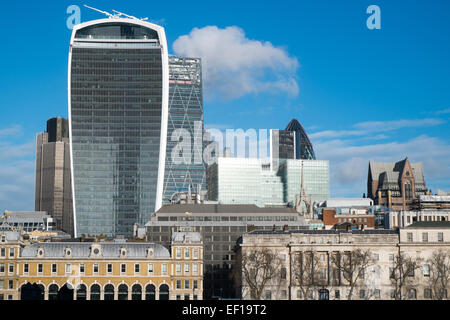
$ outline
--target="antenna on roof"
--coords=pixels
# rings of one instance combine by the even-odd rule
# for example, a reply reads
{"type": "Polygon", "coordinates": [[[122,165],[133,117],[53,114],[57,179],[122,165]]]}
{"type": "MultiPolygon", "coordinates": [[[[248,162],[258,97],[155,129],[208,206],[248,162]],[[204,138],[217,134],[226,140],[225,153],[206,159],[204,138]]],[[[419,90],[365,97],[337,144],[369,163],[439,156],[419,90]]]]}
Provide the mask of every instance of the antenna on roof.
{"type": "Polygon", "coordinates": [[[86,7],[95,11],[102,13],[106,15],[110,18],[114,18],[115,16],[105,11],[100,10],[86,5],[83,5],[86,7]]]}
{"type": "Polygon", "coordinates": [[[148,20],[148,17],[144,18],[140,18],[140,19],[136,17],[129,15],[126,14],[118,11],[116,10],[111,10],[119,15],[116,16],[118,16],[123,15],[129,18],[139,20],[148,20]]]}

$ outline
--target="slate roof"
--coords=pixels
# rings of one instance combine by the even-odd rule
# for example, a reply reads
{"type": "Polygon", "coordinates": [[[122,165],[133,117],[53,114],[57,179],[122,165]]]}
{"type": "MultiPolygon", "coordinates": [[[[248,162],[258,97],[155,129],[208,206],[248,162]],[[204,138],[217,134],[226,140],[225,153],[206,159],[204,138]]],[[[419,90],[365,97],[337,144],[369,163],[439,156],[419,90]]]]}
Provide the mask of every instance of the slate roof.
{"type": "MultiPolygon", "coordinates": [[[[120,249],[124,248],[126,249],[128,258],[147,258],[147,249],[152,248],[154,252],[153,258],[170,258],[170,254],[168,249],[161,245],[153,243],[117,243],[99,242],[100,245],[103,258],[120,258],[120,249]]],[[[39,248],[44,248],[44,257],[49,258],[61,258],[65,256],[65,248],[71,248],[73,258],[88,258],[90,254],[92,243],[66,242],[50,242],[48,243],[35,243],[24,248],[21,255],[23,257],[36,257],[39,248]]]]}
{"type": "Polygon", "coordinates": [[[251,204],[247,205],[243,204],[168,204],[170,205],[165,205],[158,210],[157,213],[183,213],[187,212],[198,213],[293,213],[297,212],[292,208],[284,207],[259,207],[255,205],[251,204]]]}
{"type": "MultiPolygon", "coordinates": [[[[381,180],[380,175],[383,173],[387,174],[382,178],[387,180],[388,183],[398,182],[399,173],[401,173],[405,165],[406,159],[396,162],[379,162],[369,161],[369,169],[371,173],[372,179],[375,181],[379,179],[381,180]]],[[[412,169],[416,184],[425,184],[425,181],[423,172],[422,163],[410,163],[412,169]]],[[[379,182],[381,185],[381,181],[379,182]]]]}
{"type": "Polygon", "coordinates": [[[406,228],[410,229],[427,228],[450,228],[450,221],[418,221],[420,222],[416,222],[406,227],[406,228]]]}

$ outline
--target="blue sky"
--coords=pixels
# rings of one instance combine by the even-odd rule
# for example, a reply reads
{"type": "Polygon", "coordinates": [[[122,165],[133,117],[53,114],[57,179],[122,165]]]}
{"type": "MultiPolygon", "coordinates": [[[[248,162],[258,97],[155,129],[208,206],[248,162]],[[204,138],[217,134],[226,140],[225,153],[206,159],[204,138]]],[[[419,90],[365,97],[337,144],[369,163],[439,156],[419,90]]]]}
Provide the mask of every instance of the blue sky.
{"type": "Polygon", "coordinates": [[[71,30],[66,27],[67,7],[73,4],[81,7],[81,22],[104,17],[82,6],[86,4],[107,11],[116,10],[140,17],[148,17],[152,21],[165,27],[170,53],[200,56],[204,61],[205,125],[215,128],[284,128],[291,118],[297,118],[304,126],[313,143],[318,159],[330,159],[331,193],[333,197],[357,197],[366,191],[368,160],[397,161],[407,156],[414,162],[422,162],[428,187],[434,191],[439,188],[450,192],[450,40],[449,1],[352,0],[342,1],[233,1],[108,1],[67,1],[47,2],[25,1],[3,3],[0,24],[2,39],[0,84],[0,210],[34,210],[35,135],[45,130],[46,119],[56,116],[67,117],[67,57],[71,30]],[[366,8],[373,3],[381,8],[381,30],[369,30],[366,26],[366,8]],[[219,40],[220,47],[210,48],[212,38],[219,40]]]}

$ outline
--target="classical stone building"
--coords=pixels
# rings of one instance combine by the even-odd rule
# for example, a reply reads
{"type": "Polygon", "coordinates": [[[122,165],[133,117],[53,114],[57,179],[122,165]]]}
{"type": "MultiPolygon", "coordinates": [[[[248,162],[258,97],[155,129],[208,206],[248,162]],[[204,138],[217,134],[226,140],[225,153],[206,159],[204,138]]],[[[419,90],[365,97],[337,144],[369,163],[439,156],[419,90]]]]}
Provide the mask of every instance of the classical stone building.
{"type": "Polygon", "coordinates": [[[192,300],[201,300],[203,296],[203,246],[200,234],[187,231],[172,233],[170,250],[160,244],[141,242],[40,242],[27,244],[20,240],[19,234],[9,231],[0,231],[0,285],[0,298],[15,300],[173,300],[177,299],[192,300]]]}
{"type": "MultiPolygon", "coordinates": [[[[440,251],[446,254],[446,268],[450,268],[450,222],[420,222],[399,230],[304,230],[282,231],[255,231],[244,234],[237,255],[240,272],[241,292],[243,299],[271,299],[279,300],[314,299],[350,299],[354,300],[371,299],[389,300],[394,299],[434,299],[434,295],[430,293],[431,288],[430,279],[433,278],[432,259],[433,255],[440,251]],[[403,285],[399,287],[397,278],[399,267],[403,266],[399,261],[400,256],[405,261],[410,258],[416,262],[416,268],[408,269],[402,277],[403,285]],[[256,266],[257,255],[263,253],[272,260],[276,272],[256,266]],[[358,254],[366,254],[366,264],[358,263],[358,254]],[[272,274],[266,283],[261,282],[262,274],[272,274]],[[252,275],[259,274],[254,281],[246,276],[246,272],[252,275]],[[352,268],[343,268],[350,260],[352,268]],[[260,290],[251,291],[251,286],[260,290]],[[349,273],[345,277],[344,272],[349,273]]],[[[442,296],[446,298],[450,283],[446,283],[442,296]]]]}
{"type": "Polygon", "coordinates": [[[395,210],[409,210],[413,200],[417,198],[421,195],[425,195],[427,191],[425,180],[421,163],[411,163],[407,157],[399,162],[378,162],[370,161],[369,165],[367,185],[367,194],[369,198],[373,199],[376,205],[382,205],[395,210]]]}

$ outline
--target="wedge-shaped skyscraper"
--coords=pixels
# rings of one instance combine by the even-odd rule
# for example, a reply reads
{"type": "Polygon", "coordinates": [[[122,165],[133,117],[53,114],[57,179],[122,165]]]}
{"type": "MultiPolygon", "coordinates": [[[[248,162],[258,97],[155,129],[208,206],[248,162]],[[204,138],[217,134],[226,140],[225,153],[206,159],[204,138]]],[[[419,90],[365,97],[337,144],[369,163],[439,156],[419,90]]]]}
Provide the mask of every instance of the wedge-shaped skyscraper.
{"type": "Polygon", "coordinates": [[[149,220],[151,212],[158,210],[162,204],[167,135],[169,82],[167,42],[164,29],[157,25],[133,18],[122,18],[112,15],[107,19],[100,19],[76,25],[73,30],[70,42],[68,77],[69,117],[75,237],[84,234],[104,234],[110,236],[120,235],[131,236],[134,222],[143,224],[149,220]]]}

